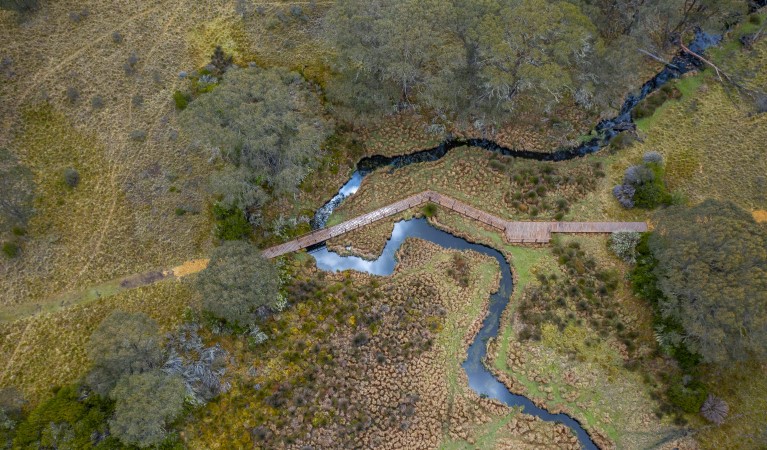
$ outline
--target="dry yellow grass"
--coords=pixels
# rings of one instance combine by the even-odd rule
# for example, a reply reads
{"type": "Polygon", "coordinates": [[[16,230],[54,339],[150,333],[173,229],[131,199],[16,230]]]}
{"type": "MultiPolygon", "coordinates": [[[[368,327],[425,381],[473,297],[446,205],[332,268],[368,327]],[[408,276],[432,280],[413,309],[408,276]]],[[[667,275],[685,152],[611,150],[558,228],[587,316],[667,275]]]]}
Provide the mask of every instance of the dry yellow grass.
{"type": "Polygon", "coordinates": [[[33,402],[46,396],[52,387],[75,381],[87,371],[89,364],[85,351],[85,343],[96,326],[114,309],[145,312],[158,321],[165,330],[171,329],[180,321],[184,309],[192,303],[193,294],[184,282],[170,281],[122,292],[100,301],[68,308],[49,314],[41,314],[13,322],[0,324],[0,358],[4,363],[0,371],[0,386],[14,386],[22,390],[27,398],[33,402]]]}
{"type": "Polygon", "coordinates": [[[208,259],[197,259],[195,260],[191,260],[184,263],[171,269],[172,272],[175,277],[180,278],[196,273],[206,268],[210,260],[208,259]]]}
{"type": "MultiPolygon", "coordinates": [[[[234,13],[234,1],[153,0],[101,2],[93,0],[43,2],[40,10],[22,20],[13,12],[0,9],[0,58],[10,58],[13,77],[0,72],[0,146],[8,148],[32,169],[38,186],[37,213],[30,224],[22,255],[13,261],[0,257],[0,305],[12,308],[41,303],[124,277],[207,255],[210,245],[210,219],[206,213],[204,188],[210,171],[207,159],[179,135],[172,93],[185,85],[178,72],[198,69],[217,44],[234,53],[240,63],[252,57],[260,62],[302,69],[310,76],[321,77],[325,51],[316,36],[318,19],[328,2],[255,2],[262,10],[243,19],[234,13]],[[276,14],[297,3],[303,6],[307,21],[281,23],[276,14]],[[66,189],[60,178],[65,167],[74,167],[82,174],[79,187],[66,189]],[[127,75],[124,67],[133,53],[138,57],[135,74],[127,75]],[[68,13],[88,9],[89,15],[81,22],[70,21],[68,13]],[[78,90],[80,98],[71,103],[64,94],[69,86],[78,90]],[[130,140],[130,134],[138,129],[147,133],[144,141],[130,140]],[[178,216],[174,211],[180,207],[202,212],[178,216]],[[104,108],[93,108],[91,101],[97,96],[103,100],[104,108]],[[119,33],[123,41],[113,42],[113,33],[119,33]],[[134,95],[140,95],[143,101],[134,103],[134,95]]],[[[113,308],[146,311],[171,327],[190,298],[187,286],[171,281],[118,293],[113,296],[0,325],[0,386],[17,385],[33,400],[41,398],[52,385],[74,381],[86,368],[83,345],[94,326],[113,308]]],[[[180,277],[200,269],[199,262],[177,268],[180,277]]]]}
{"type": "Polygon", "coordinates": [[[761,223],[767,223],[767,210],[756,210],[752,212],[755,221],[761,223]]]}
{"type": "Polygon", "coordinates": [[[216,44],[235,54],[238,63],[251,60],[305,70],[319,76],[326,52],[316,37],[319,19],[328,2],[297,2],[304,8],[305,21],[292,20],[288,7],[296,2],[258,2],[244,19],[235,13],[233,2],[209,1],[163,1],[109,2],[65,1],[45,2],[40,10],[21,20],[14,13],[0,10],[0,56],[10,58],[15,75],[0,82],[0,145],[8,148],[33,170],[38,187],[37,215],[33,218],[22,257],[15,260],[0,259],[0,305],[13,305],[43,300],[65,292],[81,290],[96,283],[205,255],[210,244],[210,222],[205,210],[204,188],[209,172],[207,156],[194,150],[179,134],[171,94],[187,82],[177,77],[180,71],[192,71],[205,63],[216,44]],[[71,191],[60,182],[63,169],[72,166],[81,172],[81,184],[71,191]],[[127,75],[124,67],[132,53],[139,57],[135,75],[127,75]],[[69,12],[87,9],[90,15],[78,23],[69,19],[69,12]],[[70,102],[64,92],[71,86],[81,94],[77,101],[70,102]],[[139,129],[147,133],[144,141],[130,140],[130,133],[139,129]],[[176,208],[194,209],[202,214],[175,215],[176,208]],[[104,100],[104,108],[92,108],[91,101],[96,95],[104,100]],[[113,42],[113,33],[120,33],[123,42],[113,42]],[[133,102],[134,94],[143,97],[140,105],[133,102]],[[290,20],[281,22],[278,11],[290,20]]]}

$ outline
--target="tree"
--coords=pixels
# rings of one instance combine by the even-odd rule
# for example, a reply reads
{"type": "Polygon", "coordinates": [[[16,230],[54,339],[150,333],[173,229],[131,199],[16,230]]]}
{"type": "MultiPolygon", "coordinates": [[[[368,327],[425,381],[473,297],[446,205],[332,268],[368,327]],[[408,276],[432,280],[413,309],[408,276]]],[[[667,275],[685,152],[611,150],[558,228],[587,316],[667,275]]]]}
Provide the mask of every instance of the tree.
{"type": "Polygon", "coordinates": [[[263,257],[258,249],[249,243],[241,241],[228,241],[213,251],[208,267],[199,274],[196,285],[203,297],[203,309],[215,318],[222,319],[233,325],[245,328],[255,323],[257,319],[264,317],[272,311],[280,309],[281,301],[279,290],[279,278],[277,270],[271,262],[263,257]]]}
{"type": "Polygon", "coordinates": [[[616,100],[600,93],[621,91],[634,76],[613,76],[616,66],[626,75],[624,63],[636,57],[635,52],[622,50],[627,44],[633,49],[633,41],[628,37],[614,40],[616,45],[606,45],[594,25],[575,2],[540,0],[490,0],[479,2],[468,0],[430,1],[404,0],[342,0],[334,3],[326,18],[325,35],[337,51],[336,69],[338,74],[329,81],[328,96],[343,110],[350,109],[358,115],[371,116],[391,113],[407,106],[461,120],[473,118],[498,122],[508,121],[514,112],[545,112],[569,96],[585,109],[604,106],[616,100]]]}
{"type": "Polygon", "coordinates": [[[158,371],[153,371],[144,373],[129,375],[121,379],[117,384],[110,395],[115,402],[114,418],[109,422],[111,433],[127,444],[133,444],[143,448],[162,442],[167,437],[166,426],[182,412],[184,403],[185,389],[182,379],[178,376],[170,376],[158,371]]]}
{"type": "Polygon", "coordinates": [[[11,231],[15,227],[25,228],[34,211],[32,204],[35,189],[32,172],[26,167],[22,165],[10,151],[0,148],[0,233],[11,231]]]}
{"type": "Polygon", "coordinates": [[[101,397],[77,385],[67,385],[57,390],[52,398],[40,402],[18,426],[13,448],[24,449],[87,449],[96,447],[95,443],[100,443],[99,448],[120,448],[119,442],[109,436],[107,419],[112,414],[113,404],[109,399],[101,397]]]}
{"type": "MultiPolygon", "coordinates": [[[[430,0],[342,0],[335,3],[326,17],[325,36],[338,50],[337,70],[341,73],[329,83],[328,93],[335,102],[352,111],[350,118],[359,113],[369,116],[391,113],[400,107],[414,104],[418,97],[430,95],[423,92],[447,81],[456,81],[455,73],[464,68],[466,63],[466,47],[446,26],[456,13],[450,1],[430,0]]],[[[432,91],[432,106],[439,109],[446,99],[432,91]]],[[[452,89],[443,92],[460,92],[464,86],[453,83],[452,89]]]]}
{"type": "Polygon", "coordinates": [[[261,208],[268,199],[267,193],[258,185],[258,181],[247,168],[242,167],[236,168],[231,166],[222,169],[210,177],[210,190],[219,208],[228,211],[235,209],[244,212],[247,222],[253,225],[259,224],[261,219],[261,208]]]}
{"type": "Polygon", "coordinates": [[[752,215],[730,202],[708,200],[693,208],[671,207],[659,215],[656,228],[649,241],[651,250],[658,262],[653,272],[663,293],[658,305],[663,317],[678,321],[683,327],[687,346],[709,362],[722,363],[753,358],[760,359],[767,357],[767,229],[754,221],[752,215]]]}
{"type": "Polygon", "coordinates": [[[555,2],[544,0],[526,0],[517,2],[499,1],[498,6],[485,15],[474,29],[479,63],[479,81],[482,87],[480,95],[486,108],[512,111],[524,102],[527,108],[540,110],[557,103],[576,87],[588,89],[587,83],[580,83],[579,76],[587,72],[586,64],[591,54],[601,48],[596,29],[589,19],[574,5],[565,1],[555,2]]]}
{"type": "Polygon", "coordinates": [[[92,371],[87,376],[88,383],[95,391],[102,395],[107,395],[122,376],[126,375],[143,373],[161,366],[163,358],[162,350],[160,346],[161,337],[158,324],[144,313],[130,313],[117,310],[104,319],[91,335],[86,348],[89,357],[94,364],[92,371]]]}
{"type": "Polygon", "coordinates": [[[624,36],[632,36],[641,41],[641,45],[654,47],[659,51],[672,44],[672,37],[681,35],[697,26],[720,32],[726,22],[736,16],[747,12],[748,8],[747,2],[735,0],[582,0],[583,10],[589,15],[605,37],[612,40],[624,36]]]}
{"type": "Polygon", "coordinates": [[[251,68],[230,68],[225,74],[219,86],[209,93],[201,96],[189,104],[180,114],[181,123],[193,138],[220,153],[226,161],[236,167],[248,169],[247,181],[260,188],[266,186],[276,194],[293,193],[303,179],[317,166],[321,152],[321,144],[328,135],[328,124],[322,117],[322,107],[316,95],[312,93],[309,86],[297,73],[278,68],[267,69],[251,68]]]}

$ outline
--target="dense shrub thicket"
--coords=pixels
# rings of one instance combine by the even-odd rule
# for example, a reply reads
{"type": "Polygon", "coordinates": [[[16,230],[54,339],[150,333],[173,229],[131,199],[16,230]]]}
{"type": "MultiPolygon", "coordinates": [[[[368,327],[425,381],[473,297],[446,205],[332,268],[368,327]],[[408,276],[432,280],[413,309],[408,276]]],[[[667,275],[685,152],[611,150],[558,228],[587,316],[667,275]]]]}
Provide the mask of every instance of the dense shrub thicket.
{"type": "Polygon", "coordinates": [[[87,348],[89,357],[94,365],[82,384],[77,383],[54,389],[54,396],[38,404],[25,417],[21,409],[23,403],[18,395],[10,395],[7,390],[0,390],[0,442],[2,448],[116,449],[154,448],[160,450],[175,450],[185,448],[171,424],[184,413],[185,405],[192,407],[203,405],[229,389],[231,384],[224,378],[229,354],[218,345],[206,347],[198,333],[199,325],[187,323],[163,337],[157,324],[143,313],[128,313],[117,310],[104,319],[90,337],[87,348]]]}
{"type": "Polygon", "coordinates": [[[661,205],[669,205],[672,201],[672,197],[666,188],[665,179],[665,170],[662,157],[656,152],[648,152],[644,157],[642,163],[628,167],[625,172],[622,184],[614,187],[613,195],[624,208],[640,207],[646,209],[652,209],[661,205]]]}
{"type": "Polygon", "coordinates": [[[660,213],[654,233],[644,233],[637,247],[637,263],[631,274],[632,287],[637,294],[651,303],[655,312],[654,323],[655,334],[662,350],[678,362],[683,375],[668,380],[667,398],[680,410],[689,413],[700,412],[710,421],[721,424],[729,411],[726,404],[708,394],[700,379],[702,361],[724,365],[747,359],[764,360],[767,355],[767,280],[767,230],[755,222],[749,213],[728,202],[708,200],[692,208],[673,207],[660,213]]]}

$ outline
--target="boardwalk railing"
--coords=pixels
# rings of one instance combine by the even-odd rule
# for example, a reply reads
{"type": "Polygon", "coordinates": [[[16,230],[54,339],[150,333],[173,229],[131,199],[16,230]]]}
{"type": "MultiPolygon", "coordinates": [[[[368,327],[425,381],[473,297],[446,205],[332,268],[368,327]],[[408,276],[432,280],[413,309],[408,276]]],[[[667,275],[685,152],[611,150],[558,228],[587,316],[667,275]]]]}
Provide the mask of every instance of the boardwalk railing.
{"type": "Polygon", "coordinates": [[[635,231],[642,232],[648,230],[645,222],[521,222],[507,221],[447,196],[431,191],[424,191],[366,214],[330,227],[311,232],[286,243],[266,249],[263,253],[265,257],[272,258],[312,246],[423,204],[431,202],[503,231],[507,241],[511,243],[545,243],[550,241],[552,233],[608,233],[616,231],[635,231]]]}

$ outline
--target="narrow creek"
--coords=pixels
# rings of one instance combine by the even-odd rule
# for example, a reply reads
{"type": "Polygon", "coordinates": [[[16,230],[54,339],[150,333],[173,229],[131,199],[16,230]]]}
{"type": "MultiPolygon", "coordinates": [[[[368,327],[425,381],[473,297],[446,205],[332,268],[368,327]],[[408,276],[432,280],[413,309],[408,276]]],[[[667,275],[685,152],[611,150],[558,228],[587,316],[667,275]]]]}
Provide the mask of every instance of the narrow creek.
{"type": "Polygon", "coordinates": [[[444,248],[456,250],[472,250],[489,256],[498,261],[501,271],[501,278],[499,290],[491,295],[487,314],[478,333],[470,345],[466,360],[461,364],[468,377],[470,388],[478,394],[498,400],[511,407],[522,406],[524,413],[535,416],[545,421],[562,423],[569,427],[577,436],[582,447],[590,450],[598,448],[578,421],[565,414],[553,414],[537,406],[525,396],[511,393],[484,365],[487,350],[486,341],[499,333],[500,317],[509,302],[513,287],[513,278],[510,265],[505,258],[498,250],[482,245],[470,242],[434,227],[425,219],[412,219],[396,222],[391,236],[379,258],[373,261],[354,256],[340,256],[323,246],[310,251],[320,269],[327,271],[355,270],[381,276],[392,275],[397,263],[396,252],[407,238],[417,238],[432,242],[444,248]]]}
{"type": "MultiPolygon", "coordinates": [[[[467,374],[470,386],[475,392],[498,400],[509,406],[523,406],[525,413],[538,417],[545,421],[562,423],[571,428],[584,449],[598,449],[594,443],[578,421],[565,414],[553,414],[537,406],[525,396],[513,394],[484,366],[487,339],[498,336],[500,317],[509,302],[513,286],[511,269],[508,263],[499,251],[479,244],[475,244],[433,227],[424,219],[413,219],[396,223],[392,235],[379,258],[373,261],[353,256],[342,256],[330,251],[323,244],[309,251],[316,260],[318,268],[328,271],[347,270],[351,269],[378,275],[391,275],[396,265],[396,251],[408,236],[423,239],[449,249],[465,250],[470,249],[495,258],[500,264],[502,275],[499,291],[491,296],[488,312],[478,333],[468,350],[467,359],[462,365],[467,374]]],[[[673,67],[667,66],[642,86],[640,90],[627,96],[617,116],[599,122],[591,133],[594,137],[588,141],[574,147],[558,149],[548,153],[508,148],[488,139],[455,139],[447,140],[436,147],[417,151],[406,155],[387,157],[378,155],[364,158],[358,162],[357,169],[334,197],[316,211],[311,223],[313,229],[323,228],[336,207],[357,191],[364,177],[376,169],[389,166],[394,169],[421,162],[435,161],[445,156],[452,149],[463,146],[472,146],[514,157],[542,161],[563,161],[585,156],[596,152],[608,145],[619,133],[633,127],[631,112],[642,100],[669,81],[701,67],[701,62],[688,54],[680,53],[672,61],[673,67]]],[[[698,32],[688,48],[701,55],[705,50],[721,41],[721,36],[698,32]]]]}
{"type": "MultiPolygon", "coordinates": [[[[391,157],[376,155],[363,158],[359,161],[351,177],[331,199],[316,211],[311,222],[312,229],[324,228],[333,211],[347,198],[356,192],[365,176],[377,169],[388,166],[394,169],[417,163],[439,160],[453,149],[464,146],[478,147],[507,156],[531,160],[556,162],[574,159],[595,153],[610,144],[612,140],[622,132],[633,127],[632,110],[646,97],[657,90],[669,81],[701,67],[700,61],[685,53],[680,53],[671,61],[674,67],[667,66],[643,85],[639,91],[628,95],[617,116],[599,122],[591,133],[594,137],[578,146],[558,149],[551,152],[539,152],[505,147],[490,139],[450,139],[433,148],[419,150],[409,154],[391,157]]],[[[705,50],[721,41],[721,35],[698,32],[688,47],[695,53],[702,54],[705,50]]]]}

